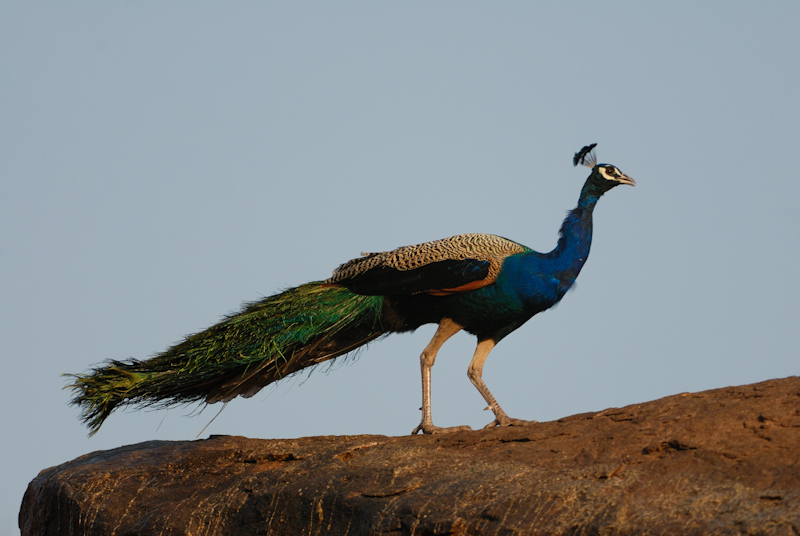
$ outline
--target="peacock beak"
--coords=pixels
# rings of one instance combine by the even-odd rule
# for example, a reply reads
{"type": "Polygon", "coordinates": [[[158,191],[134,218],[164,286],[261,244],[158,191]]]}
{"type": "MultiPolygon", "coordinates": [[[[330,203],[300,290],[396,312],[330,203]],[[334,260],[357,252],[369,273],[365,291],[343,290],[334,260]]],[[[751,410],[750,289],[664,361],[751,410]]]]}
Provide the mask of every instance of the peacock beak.
{"type": "Polygon", "coordinates": [[[626,184],[628,185],[635,186],[636,184],[635,180],[632,178],[624,174],[620,174],[622,175],[616,179],[618,181],[622,184],[626,184]]]}

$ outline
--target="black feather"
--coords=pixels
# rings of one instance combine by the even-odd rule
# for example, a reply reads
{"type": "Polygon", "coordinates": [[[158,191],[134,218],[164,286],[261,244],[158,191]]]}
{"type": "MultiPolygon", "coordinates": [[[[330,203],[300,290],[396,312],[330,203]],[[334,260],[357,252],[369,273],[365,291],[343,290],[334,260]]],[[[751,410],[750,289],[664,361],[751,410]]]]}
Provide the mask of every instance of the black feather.
{"type": "Polygon", "coordinates": [[[581,165],[585,165],[591,168],[596,164],[596,159],[592,152],[597,143],[593,143],[584,147],[574,155],[573,162],[574,166],[581,165]]]}
{"type": "Polygon", "coordinates": [[[386,296],[414,294],[423,292],[454,288],[484,279],[488,276],[491,262],[472,259],[446,260],[429,263],[418,268],[407,270],[399,270],[391,267],[379,266],[348,279],[336,282],[351,291],[363,295],[382,295],[386,296]]]}

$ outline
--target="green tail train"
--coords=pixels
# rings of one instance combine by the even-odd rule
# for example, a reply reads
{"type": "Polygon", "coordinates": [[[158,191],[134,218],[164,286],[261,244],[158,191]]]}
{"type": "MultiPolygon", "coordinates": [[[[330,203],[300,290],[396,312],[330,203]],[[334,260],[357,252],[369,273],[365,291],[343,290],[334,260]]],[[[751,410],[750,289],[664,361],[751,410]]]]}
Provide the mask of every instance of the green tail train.
{"type": "Polygon", "coordinates": [[[384,297],[357,295],[342,287],[315,282],[306,284],[246,305],[239,313],[229,316],[205,331],[189,336],[182,342],[147,360],[109,361],[86,374],[70,375],[75,381],[68,386],[76,393],[71,402],[81,407],[81,418],[93,435],[116,407],[132,405],[161,407],[177,403],[229,401],[237,396],[251,397],[265,386],[302,369],[347,353],[387,333],[380,321],[384,297]]]}

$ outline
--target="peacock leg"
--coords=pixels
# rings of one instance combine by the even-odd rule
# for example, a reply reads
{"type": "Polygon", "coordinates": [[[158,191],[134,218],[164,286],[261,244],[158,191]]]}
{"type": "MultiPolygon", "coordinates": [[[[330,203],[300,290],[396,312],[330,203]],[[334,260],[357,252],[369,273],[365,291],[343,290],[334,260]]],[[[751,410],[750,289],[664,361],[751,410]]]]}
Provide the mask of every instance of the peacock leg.
{"type": "Polygon", "coordinates": [[[440,321],[437,331],[421,355],[422,389],[423,400],[421,409],[423,413],[421,423],[413,430],[412,436],[421,431],[425,434],[445,433],[472,430],[469,426],[440,427],[433,425],[431,414],[431,370],[439,350],[446,341],[463,328],[448,317],[440,321]]]}
{"type": "Polygon", "coordinates": [[[536,422],[511,418],[504,412],[482,379],[482,372],[483,366],[489,354],[496,344],[492,339],[486,339],[478,342],[476,350],[468,369],[468,375],[471,381],[479,391],[485,400],[490,406],[486,409],[491,409],[495,415],[495,420],[487,425],[485,428],[491,428],[497,426],[520,426],[536,422]]]}

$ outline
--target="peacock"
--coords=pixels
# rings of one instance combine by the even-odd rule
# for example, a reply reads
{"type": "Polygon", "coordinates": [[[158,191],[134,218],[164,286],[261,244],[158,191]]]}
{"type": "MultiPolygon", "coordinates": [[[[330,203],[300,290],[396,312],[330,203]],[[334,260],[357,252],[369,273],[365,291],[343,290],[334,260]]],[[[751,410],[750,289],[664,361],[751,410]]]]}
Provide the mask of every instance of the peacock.
{"type": "Polygon", "coordinates": [[[378,253],[366,253],[337,267],[328,279],[304,284],[251,303],[207,329],[146,360],[109,360],[83,374],[71,374],[72,403],[81,409],[81,419],[93,436],[115,408],[127,406],[163,407],[175,404],[228,402],[238,396],[251,397],[267,385],[314,365],[348,354],[387,334],[412,331],[425,324],[439,324],[433,337],[421,354],[422,396],[422,420],[412,433],[432,434],[471,430],[468,426],[438,427],[433,424],[431,412],[431,370],[440,347],[461,329],[477,337],[477,346],[468,368],[468,376],[495,415],[489,427],[523,425],[529,422],[506,415],[482,379],[482,369],[495,345],[535,315],[556,305],[573,285],[591,250],[593,210],[601,195],[619,184],[635,185],[635,181],[613,165],[596,163],[593,143],[574,155],[573,164],[592,168],[576,204],[563,221],[555,250],[541,254],[519,243],[491,234],[464,234],[378,253]]]}

